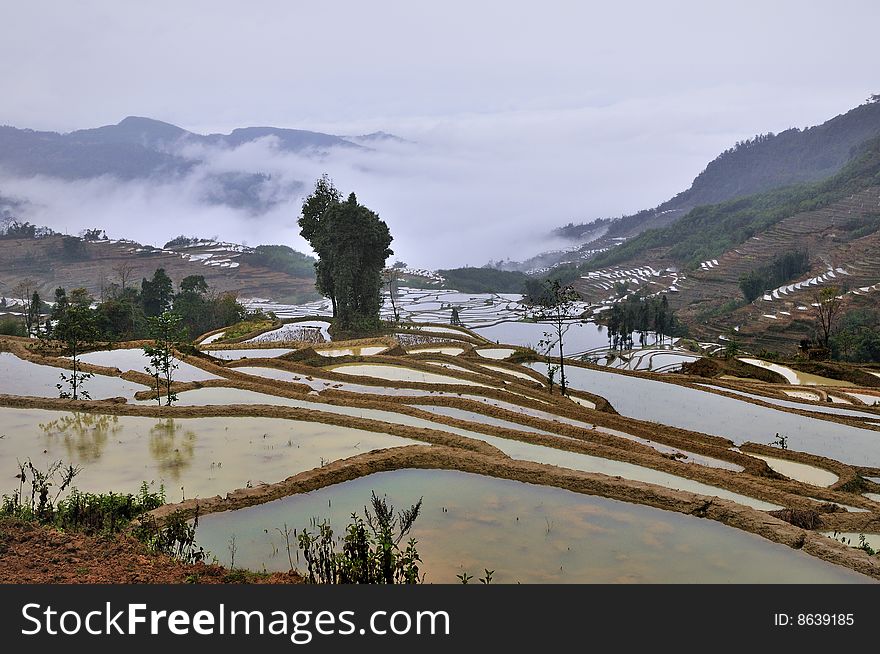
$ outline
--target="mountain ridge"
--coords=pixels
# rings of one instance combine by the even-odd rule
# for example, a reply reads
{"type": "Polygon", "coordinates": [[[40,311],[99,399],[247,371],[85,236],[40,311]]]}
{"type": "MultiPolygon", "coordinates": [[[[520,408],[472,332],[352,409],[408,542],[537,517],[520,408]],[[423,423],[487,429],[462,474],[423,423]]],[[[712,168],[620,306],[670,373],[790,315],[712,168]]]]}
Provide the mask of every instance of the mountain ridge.
{"type": "MultiPolygon", "coordinates": [[[[0,170],[13,177],[29,178],[38,176],[69,181],[86,180],[107,177],[124,181],[143,180],[175,182],[196,171],[202,181],[202,199],[210,204],[223,205],[256,213],[266,211],[303,190],[306,184],[303,180],[274,179],[271,172],[260,168],[252,170],[214,170],[203,167],[206,155],[190,145],[229,150],[270,138],[278,151],[319,158],[335,147],[366,152],[373,148],[339,136],[314,131],[266,126],[252,126],[233,129],[228,133],[199,134],[166,122],[139,116],[128,116],[116,124],[67,132],[39,131],[5,125],[0,127],[0,170]]],[[[400,138],[389,134],[376,132],[369,142],[400,138]]]]}
{"type": "Polygon", "coordinates": [[[6,125],[0,127],[0,165],[10,173],[22,175],[44,175],[66,179],[83,179],[104,175],[110,175],[126,179],[185,173],[199,160],[173,152],[175,147],[191,143],[232,148],[266,138],[275,138],[278,149],[290,152],[318,151],[335,147],[365,149],[363,146],[335,135],[306,130],[260,126],[237,127],[228,133],[199,134],[162,121],[138,116],[128,116],[116,124],[67,132],[39,131],[6,125]]]}
{"type": "Polygon", "coordinates": [[[557,228],[554,233],[574,235],[573,243],[580,242],[580,246],[556,258],[556,263],[580,263],[617,246],[622,241],[635,237],[648,230],[673,224],[693,209],[795,184],[821,181],[840,171],[855,155],[859,146],[880,134],[880,103],[877,96],[872,96],[868,101],[820,124],[803,129],[791,128],[777,134],[769,133],[741,141],[714,158],[695,178],[690,187],[655,207],[610,220],[603,219],[557,228]],[[600,221],[608,225],[601,238],[584,241],[578,238],[582,233],[593,231],[600,221]]]}

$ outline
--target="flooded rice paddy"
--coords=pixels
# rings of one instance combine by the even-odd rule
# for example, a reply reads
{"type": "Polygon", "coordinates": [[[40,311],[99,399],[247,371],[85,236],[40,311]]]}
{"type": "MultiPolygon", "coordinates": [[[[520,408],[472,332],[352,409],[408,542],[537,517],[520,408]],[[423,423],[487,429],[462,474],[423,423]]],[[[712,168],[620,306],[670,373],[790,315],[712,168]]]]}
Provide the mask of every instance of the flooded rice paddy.
{"type": "Polygon", "coordinates": [[[232,360],[250,358],[275,358],[288,354],[294,350],[287,348],[252,348],[250,349],[225,349],[203,350],[206,354],[228,361],[232,360]]]}
{"type": "MultiPolygon", "coordinates": [[[[131,370],[139,372],[145,372],[145,367],[149,366],[150,362],[143,349],[135,348],[124,348],[126,349],[106,350],[91,352],[81,355],[81,362],[112,368],[116,368],[123,372],[131,370]]],[[[185,360],[176,359],[175,362],[178,367],[174,370],[174,379],[183,382],[199,381],[209,379],[215,379],[219,376],[203,370],[185,360]]]]}
{"type": "Polygon", "coordinates": [[[487,386],[477,382],[449,376],[426,372],[401,366],[386,364],[343,364],[326,368],[339,374],[353,375],[371,377],[392,381],[428,383],[435,384],[452,384],[474,386],[487,386]]]}
{"type": "Polygon", "coordinates": [[[389,348],[383,345],[381,346],[344,347],[346,348],[318,349],[315,350],[319,355],[327,357],[356,356],[368,356],[380,353],[389,348]]]}
{"type": "Polygon", "coordinates": [[[494,580],[500,583],[717,583],[850,583],[871,581],[866,577],[816,559],[809,555],[712,521],[550,487],[545,487],[453,471],[427,470],[403,470],[372,475],[302,495],[296,495],[250,508],[202,516],[197,535],[198,543],[228,565],[230,539],[235,535],[237,565],[259,570],[288,570],[288,553],[279,529],[309,527],[311,520],[328,520],[338,534],[354,512],[360,514],[371,491],[384,496],[399,510],[424,497],[422,511],[412,531],[423,562],[421,569],[427,583],[457,583],[456,575],[465,572],[478,576],[487,568],[495,570],[494,580]]]}
{"type": "Polygon", "coordinates": [[[745,363],[766,369],[777,373],[781,375],[790,383],[796,385],[841,386],[851,386],[851,383],[843,381],[815,375],[798,371],[786,366],[757,359],[749,358],[740,358],[739,360],[745,363]]]}
{"type": "MultiPolygon", "coordinates": [[[[178,393],[178,407],[243,405],[240,416],[211,418],[116,416],[37,409],[0,408],[0,474],[7,492],[15,486],[16,460],[31,457],[38,466],[58,459],[85,468],[76,483],[82,490],[134,492],[142,481],[166,487],[169,501],[227,493],[233,489],[280,481],[292,475],[368,451],[425,442],[307,420],[248,417],[246,405],[270,405],[333,414],[333,421],[359,418],[481,440],[513,458],[726,499],[764,512],[782,507],[761,498],[761,480],[743,484],[718,469],[749,477],[740,465],[684,449],[556,413],[555,398],[528,398],[547,410],[524,407],[516,384],[542,380],[547,364],[528,364],[539,376],[500,362],[515,353],[514,346],[534,345],[550,326],[519,321],[524,314],[516,296],[481,296],[409,289],[404,293],[407,315],[436,323],[448,322],[454,305],[473,334],[454,326],[407,325],[399,331],[415,338],[405,344],[410,354],[464,355],[461,364],[421,359],[419,364],[325,362],[315,375],[250,364],[228,370],[246,375],[264,391],[208,386],[178,393]],[[481,433],[482,425],[560,439],[560,446],[574,441],[553,428],[554,421],[590,432],[611,434],[641,444],[679,462],[657,471],[646,455],[637,464],[481,433]],[[316,393],[332,390],[394,397],[425,413],[421,418],[398,412],[395,407],[364,408],[349,399],[326,405],[316,393]],[[460,398],[549,421],[539,428],[482,413],[480,409],[419,404],[419,396],[460,398]],[[286,382],[308,386],[313,394],[291,399],[271,394],[286,382]],[[374,378],[375,385],[328,379],[321,372],[374,378]],[[474,344],[473,333],[499,344],[475,344],[478,360],[466,353],[474,344]],[[483,391],[507,391],[508,402],[482,396],[483,391]],[[475,387],[466,393],[443,391],[451,384],[475,387]],[[459,377],[474,375],[481,368],[486,384],[459,377]],[[399,388],[412,382],[434,385],[423,389],[399,388]],[[419,369],[424,362],[436,366],[436,372],[419,369]],[[465,421],[460,428],[445,423],[450,419],[465,421]],[[452,336],[471,340],[458,346],[452,336]]],[[[304,527],[314,517],[328,516],[340,529],[369,498],[369,490],[388,493],[399,509],[425,496],[425,507],[415,532],[428,581],[455,582],[460,572],[478,575],[485,568],[496,569],[496,581],[665,581],[851,582],[869,579],[750,534],[707,520],[552,488],[446,470],[405,470],[383,473],[253,507],[203,517],[197,537],[223,561],[231,534],[237,536],[236,564],[256,569],[288,569],[277,526],[304,527]]],[[[858,419],[878,417],[854,407],[803,404],[797,399],[821,399],[823,391],[792,389],[790,400],[725,389],[742,399],[608,370],[565,366],[569,386],[604,398],[624,417],[730,438],[736,445],[748,441],[770,444],[778,433],[787,437],[789,447],[859,465],[880,467],[880,433],[779,410],[793,408],[858,419]],[[780,407],[776,409],[754,405],[750,398],[780,407]]],[[[14,393],[56,398],[60,369],[1,354],[0,379],[15,380],[14,393]]],[[[287,324],[249,339],[250,343],[328,342],[328,321],[315,318],[287,324]]],[[[665,372],[696,356],[655,346],[604,363],[610,366],[665,372]]],[[[793,480],[820,488],[839,481],[832,471],[785,459],[748,453],[793,480]]],[[[602,328],[578,321],[570,326],[565,347],[569,355],[608,348],[602,328]]],[[[139,406],[155,405],[155,401],[134,402],[133,394],[148,387],[107,376],[94,376],[86,385],[94,397],[122,397],[139,406]]],[[[89,353],[83,360],[117,369],[142,371],[147,362],[139,348],[89,353]]],[[[292,347],[217,349],[206,351],[225,360],[278,357],[293,351],[292,347]]],[[[383,352],[387,346],[367,343],[315,349],[325,356],[369,356],[383,352]]],[[[174,379],[184,382],[221,378],[183,361],[174,379]]],[[[796,374],[798,385],[825,384],[826,380],[796,374]]],[[[595,410],[592,400],[571,398],[572,402],[595,410]]],[[[568,404],[569,415],[595,415],[568,404]]],[[[202,341],[203,347],[223,338],[220,332],[202,341]]],[[[850,390],[853,400],[876,399],[850,390]]],[[[880,494],[864,493],[865,498],[880,502],[880,494]]]]}
{"type": "Polygon", "coordinates": [[[774,470],[792,479],[811,485],[823,487],[827,487],[832,485],[838,481],[839,477],[835,474],[827,470],[806,464],[750,452],[749,455],[763,460],[774,470]]]}
{"type": "Polygon", "coordinates": [[[418,347],[407,350],[409,354],[424,354],[431,353],[444,354],[452,356],[456,356],[462,354],[465,348],[453,346],[440,346],[438,347],[418,347]]]}
{"type": "Polygon", "coordinates": [[[207,497],[256,484],[278,482],[296,473],[318,467],[325,463],[372,450],[411,444],[416,441],[389,435],[314,422],[248,417],[152,418],[26,409],[0,408],[0,475],[5,493],[17,485],[17,462],[30,458],[43,470],[51,462],[60,460],[83,469],[74,482],[80,490],[94,492],[136,492],[142,481],[165,487],[169,501],[179,501],[184,497],[207,497]]]}
{"type": "Polygon", "coordinates": [[[505,359],[511,356],[514,352],[514,350],[510,348],[485,348],[474,350],[478,355],[485,358],[494,359],[505,359]]]}
{"type": "MultiPolygon", "coordinates": [[[[58,383],[67,389],[67,384],[63,382],[60,376],[62,373],[69,374],[67,370],[55,366],[43,365],[20,359],[11,353],[0,352],[0,380],[4,380],[0,387],[0,392],[19,395],[39,397],[59,397],[58,383]]],[[[81,389],[87,391],[92,399],[103,399],[115,397],[133,398],[136,392],[148,390],[146,386],[114,377],[102,375],[95,375],[82,383],[81,389]]]]}
{"type": "MultiPolygon", "coordinates": [[[[738,390],[725,388],[721,388],[715,387],[719,390],[783,407],[841,416],[870,419],[875,419],[880,418],[877,414],[851,409],[833,406],[817,405],[813,405],[750,393],[738,390]]],[[[699,385],[711,388],[713,386],[707,384],[701,384],[699,385]]]]}
{"type": "Polygon", "coordinates": [[[762,500],[654,469],[625,462],[516,441],[483,435],[482,439],[498,448],[513,459],[530,461],[588,472],[593,472],[661,486],[675,490],[679,490],[727,499],[763,511],[775,510],[783,507],[762,500]]]}
{"type": "MultiPolygon", "coordinates": [[[[565,368],[567,379],[572,388],[583,390],[606,398],[616,410],[625,416],[729,438],[738,445],[747,441],[770,444],[778,433],[787,437],[789,449],[807,452],[858,465],[880,466],[880,434],[874,431],[758,406],[751,403],[670,383],[615,373],[610,371],[570,366],[565,368]]],[[[540,370],[537,364],[526,364],[535,369],[540,370]]]]}
{"type": "MultiPolygon", "coordinates": [[[[266,343],[296,341],[319,342],[330,341],[331,337],[328,331],[330,322],[321,320],[306,320],[287,323],[276,329],[268,331],[243,341],[245,343],[266,343]]],[[[203,340],[202,345],[208,342],[203,340]]]]}

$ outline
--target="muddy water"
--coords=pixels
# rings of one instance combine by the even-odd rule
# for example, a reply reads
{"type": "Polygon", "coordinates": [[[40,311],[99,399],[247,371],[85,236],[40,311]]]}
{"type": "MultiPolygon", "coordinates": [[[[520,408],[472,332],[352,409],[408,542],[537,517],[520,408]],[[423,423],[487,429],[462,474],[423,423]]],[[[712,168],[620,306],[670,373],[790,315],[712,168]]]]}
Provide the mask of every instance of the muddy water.
{"type": "Polygon", "coordinates": [[[485,358],[502,360],[507,358],[513,354],[515,350],[508,348],[491,348],[487,349],[480,349],[474,350],[478,355],[485,358]]]}
{"type": "Polygon", "coordinates": [[[250,349],[228,349],[204,350],[205,353],[220,359],[227,360],[231,360],[249,358],[272,358],[282,356],[293,351],[293,349],[287,348],[252,348],[250,349]]]}
{"type": "Polygon", "coordinates": [[[576,403],[589,409],[596,409],[596,404],[592,401],[581,398],[575,396],[571,396],[568,398],[576,403]]]}
{"type": "Polygon", "coordinates": [[[322,462],[340,459],[376,449],[411,444],[415,441],[389,435],[317,423],[265,418],[201,418],[165,419],[2,408],[0,414],[0,468],[0,494],[17,489],[17,460],[32,459],[42,470],[52,461],[60,460],[84,468],[74,483],[80,490],[99,492],[135,492],[143,481],[165,485],[169,501],[178,501],[183,497],[212,496],[251,484],[278,482],[293,474],[320,466],[322,462]]]}
{"type": "MultiPolygon", "coordinates": [[[[436,430],[476,439],[484,439],[482,433],[450,426],[424,418],[415,417],[396,412],[351,406],[341,406],[273,396],[252,391],[229,388],[204,388],[178,393],[178,406],[189,406],[243,404],[268,404],[305,409],[346,416],[370,419],[389,423],[436,430]]],[[[473,413],[474,421],[481,423],[488,422],[481,414],[473,413]]],[[[521,427],[521,431],[528,431],[527,427],[521,427]]]]}
{"type": "MultiPolygon", "coordinates": [[[[301,406],[302,402],[295,399],[271,395],[249,390],[221,387],[210,387],[181,392],[177,394],[177,400],[174,406],[199,406],[244,404],[242,405],[259,404],[282,406],[301,406]]],[[[144,405],[156,404],[156,399],[138,401],[134,403],[144,405]]]]}
{"type": "Polygon", "coordinates": [[[380,346],[372,346],[352,347],[329,349],[316,349],[316,352],[320,355],[328,357],[353,356],[368,356],[373,355],[388,349],[387,346],[382,345],[380,346]]]}
{"type": "MultiPolygon", "coordinates": [[[[502,366],[487,364],[479,364],[484,368],[507,375],[513,376],[522,379],[535,383],[538,382],[534,377],[525,373],[509,369],[502,366]]],[[[595,409],[595,406],[590,407],[595,409]]]]}
{"type": "MultiPolygon", "coordinates": [[[[506,321],[495,325],[474,329],[475,332],[491,341],[500,343],[533,348],[537,347],[538,342],[545,339],[544,332],[550,332],[554,329],[552,325],[541,323],[519,322],[506,321]]],[[[593,323],[573,323],[566,332],[564,342],[567,357],[593,349],[608,346],[608,339],[604,328],[593,323]]]]}
{"type": "Polygon", "coordinates": [[[558,435],[552,432],[479,413],[451,407],[428,405],[411,405],[422,410],[431,413],[473,422],[498,426],[510,429],[532,433],[554,436],[558,435]]]}
{"type": "Polygon", "coordinates": [[[792,479],[815,486],[826,487],[830,486],[837,482],[839,478],[836,474],[821,468],[801,463],[764,455],[749,452],[748,455],[766,461],[772,469],[792,479]]]}
{"type": "Polygon", "coordinates": [[[225,336],[226,331],[222,331],[211,335],[199,341],[199,345],[207,345],[221,339],[225,336]]]}
{"type": "Polygon", "coordinates": [[[729,438],[738,444],[748,441],[770,444],[778,433],[787,435],[789,449],[809,452],[857,465],[880,466],[880,433],[814,418],[810,418],[755,405],[751,403],[665,382],[623,375],[608,371],[569,366],[565,369],[570,386],[605,397],[617,411],[626,416],[729,438]]]}
{"type": "MultiPolygon", "coordinates": [[[[235,534],[236,564],[250,569],[285,570],[289,567],[287,548],[278,528],[310,528],[311,519],[329,520],[336,533],[343,531],[353,511],[361,515],[372,491],[385,495],[398,511],[423,498],[422,511],[411,534],[417,541],[426,583],[458,583],[456,575],[463,572],[479,577],[485,569],[495,570],[494,581],[501,583],[845,583],[870,582],[868,578],[759,537],[716,522],[574,492],[453,471],[403,470],[373,475],[316,491],[240,510],[201,517],[197,533],[198,542],[222,562],[229,564],[229,540],[235,534]]],[[[291,559],[302,571],[306,567],[292,543],[291,559]]]]}
{"type": "MultiPolygon", "coordinates": [[[[450,426],[443,423],[389,411],[349,406],[337,406],[287,398],[279,398],[250,391],[222,388],[206,388],[179,393],[180,406],[220,404],[275,404],[406,425],[418,428],[428,428],[488,442],[514,458],[529,460],[582,470],[607,474],[730,499],[764,510],[778,507],[731,492],[670,474],[635,465],[486,435],[469,429],[450,426]]],[[[422,410],[441,416],[449,416],[481,424],[491,424],[525,432],[555,435],[551,432],[472,412],[449,407],[417,406],[422,410]]],[[[703,456],[704,460],[691,459],[696,463],[716,466],[726,463],[703,456]]],[[[623,437],[634,438],[628,435],[611,431],[623,437]]],[[[654,446],[650,441],[635,439],[654,446]]]]}
{"type": "MultiPolygon", "coordinates": [[[[116,368],[122,371],[132,370],[142,373],[150,363],[143,350],[138,348],[126,348],[128,349],[107,350],[92,352],[82,355],[82,361],[97,365],[116,368]]],[[[174,372],[173,377],[175,381],[187,382],[218,378],[217,375],[207,372],[183,360],[175,359],[177,367],[174,372]]]]}
{"type": "Polygon", "coordinates": [[[450,327],[442,327],[430,325],[421,325],[399,331],[400,333],[413,334],[423,333],[438,334],[451,334],[459,336],[470,336],[466,331],[457,329],[450,327]]]}
{"type": "Polygon", "coordinates": [[[420,347],[408,350],[408,353],[415,354],[435,353],[444,354],[452,356],[456,356],[463,353],[464,349],[460,347],[448,346],[449,347],[442,346],[438,347],[420,347]]]}
{"type": "Polygon", "coordinates": [[[789,383],[797,385],[844,386],[852,386],[850,382],[842,381],[816,375],[795,370],[790,367],[764,361],[759,359],[745,358],[741,358],[740,361],[776,372],[784,377],[789,383]]]}
{"type": "MultiPolygon", "coordinates": [[[[39,397],[58,398],[60,392],[56,385],[62,384],[65,391],[69,391],[68,385],[62,381],[60,375],[69,372],[61,368],[33,363],[19,358],[10,353],[0,352],[0,393],[39,397]]],[[[81,389],[87,391],[92,399],[104,399],[114,397],[132,398],[138,391],[148,390],[146,386],[114,377],[102,375],[95,375],[82,383],[81,389]]]]}
{"type": "Polygon", "coordinates": [[[559,416],[555,414],[518,405],[490,398],[473,395],[460,395],[456,394],[455,397],[474,401],[505,409],[516,413],[520,413],[544,419],[553,422],[560,422],[584,429],[592,429],[593,425],[589,423],[559,416]]]}
{"type": "Polygon", "coordinates": [[[252,366],[232,368],[232,370],[246,374],[287,382],[292,382],[306,385],[317,391],[321,391],[329,389],[348,391],[356,393],[389,395],[412,396],[441,395],[440,391],[432,391],[412,389],[404,389],[388,386],[376,386],[346,383],[317,377],[311,375],[305,376],[301,373],[294,373],[278,369],[252,366]]]}
{"type": "Polygon", "coordinates": [[[853,547],[859,547],[861,543],[861,537],[864,536],[864,540],[867,545],[876,551],[880,551],[880,534],[874,533],[838,532],[822,532],[823,534],[840,542],[844,542],[853,547]]]}
{"type": "Polygon", "coordinates": [[[595,472],[627,479],[660,485],[668,488],[728,499],[759,510],[775,510],[783,507],[771,503],[686,478],[634,464],[572,452],[516,441],[488,436],[481,436],[483,440],[497,447],[514,459],[531,461],[588,472],[595,472]]]}
{"type": "Polygon", "coordinates": [[[821,397],[817,394],[809,391],[795,391],[785,390],[783,391],[787,396],[814,401],[820,401],[821,397]]]}
{"type": "Polygon", "coordinates": [[[452,384],[476,386],[486,386],[479,383],[454,377],[425,372],[400,366],[377,364],[341,364],[327,369],[340,374],[367,376],[393,381],[430,383],[439,384],[452,384]]]}
{"type": "Polygon", "coordinates": [[[880,395],[871,395],[864,393],[860,393],[848,391],[847,390],[846,394],[855,398],[861,401],[870,407],[875,405],[880,406],[880,395]]]}
{"type": "MultiPolygon", "coordinates": [[[[834,415],[845,416],[858,418],[875,419],[879,417],[877,414],[862,411],[834,406],[816,405],[809,405],[799,402],[764,396],[726,388],[718,388],[726,392],[762,401],[767,403],[785,407],[834,415]]],[[[711,385],[707,385],[701,384],[701,386],[712,387],[711,385]]]]}

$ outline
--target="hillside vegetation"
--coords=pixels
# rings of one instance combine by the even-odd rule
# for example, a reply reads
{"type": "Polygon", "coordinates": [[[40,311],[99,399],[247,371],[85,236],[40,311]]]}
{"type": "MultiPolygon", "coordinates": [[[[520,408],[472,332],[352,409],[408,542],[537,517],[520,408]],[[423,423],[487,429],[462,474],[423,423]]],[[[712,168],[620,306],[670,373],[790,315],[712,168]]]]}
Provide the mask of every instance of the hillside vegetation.
{"type": "MultiPolygon", "coordinates": [[[[691,187],[656,207],[625,216],[609,223],[606,238],[631,237],[647,229],[660,227],[673,223],[692,209],[702,205],[712,205],[778,188],[823,180],[841,170],[851,159],[861,145],[880,134],[880,102],[870,101],[819,125],[805,129],[792,128],[777,134],[769,133],[740,141],[714,159],[694,180],[691,187]]],[[[560,228],[565,234],[575,235],[588,229],[589,224],[571,225],[560,228]]]]}
{"type": "Polygon", "coordinates": [[[218,292],[233,292],[242,297],[263,297],[285,302],[316,300],[314,259],[284,246],[261,246],[251,248],[204,239],[179,237],[160,249],[130,241],[120,241],[59,235],[45,228],[38,228],[29,223],[11,222],[0,228],[0,280],[6,285],[0,288],[0,296],[13,297],[16,286],[25,281],[45,297],[51,297],[56,287],[83,288],[97,298],[103,297],[114,284],[122,285],[122,275],[129,285],[152,275],[157,268],[164,268],[172,278],[179,280],[192,275],[202,275],[211,288],[218,292]]]}
{"type": "Polygon", "coordinates": [[[818,183],[794,185],[714,205],[699,206],[673,224],[663,228],[648,230],[621,245],[599,255],[585,265],[585,269],[594,269],[629,261],[637,262],[650,250],[664,248],[663,257],[684,267],[693,268],[699,266],[700,262],[715,258],[787,217],[800,213],[820,209],[868,187],[880,184],[880,138],[874,138],[861,146],[852,161],[830,179],[818,183]]]}

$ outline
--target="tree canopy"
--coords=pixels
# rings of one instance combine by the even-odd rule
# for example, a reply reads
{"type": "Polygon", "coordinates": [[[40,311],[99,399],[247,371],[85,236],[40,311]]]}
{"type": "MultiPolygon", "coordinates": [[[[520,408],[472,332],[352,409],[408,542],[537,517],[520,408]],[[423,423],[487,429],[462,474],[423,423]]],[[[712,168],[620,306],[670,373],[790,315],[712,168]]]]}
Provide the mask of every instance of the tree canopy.
{"type": "Polygon", "coordinates": [[[302,236],[308,240],[319,257],[316,263],[316,289],[331,300],[334,318],[341,329],[373,329],[378,327],[381,304],[382,271],[386,260],[393,252],[389,247],[393,239],[387,225],[375,212],[360,204],[353,192],[343,203],[340,193],[325,174],[318,180],[314,191],[304,201],[299,222],[302,236]]]}

